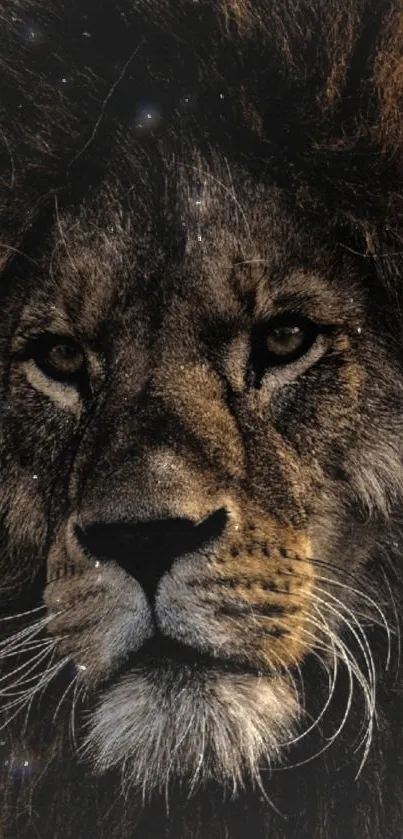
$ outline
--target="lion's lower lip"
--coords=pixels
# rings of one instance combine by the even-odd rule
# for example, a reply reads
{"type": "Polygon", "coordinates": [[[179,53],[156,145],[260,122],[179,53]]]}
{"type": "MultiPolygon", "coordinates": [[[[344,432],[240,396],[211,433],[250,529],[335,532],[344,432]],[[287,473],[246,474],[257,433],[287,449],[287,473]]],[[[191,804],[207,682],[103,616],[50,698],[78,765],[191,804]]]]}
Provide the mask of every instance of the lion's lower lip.
{"type": "Polygon", "coordinates": [[[139,671],[143,673],[148,670],[153,671],[159,669],[176,673],[190,674],[193,672],[209,674],[227,672],[242,674],[251,673],[258,675],[262,673],[261,668],[251,666],[250,662],[246,663],[236,658],[221,658],[210,653],[185,644],[158,633],[138,651],[128,655],[118,673],[116,673],[114,681],[131,672],[139,671]]]}

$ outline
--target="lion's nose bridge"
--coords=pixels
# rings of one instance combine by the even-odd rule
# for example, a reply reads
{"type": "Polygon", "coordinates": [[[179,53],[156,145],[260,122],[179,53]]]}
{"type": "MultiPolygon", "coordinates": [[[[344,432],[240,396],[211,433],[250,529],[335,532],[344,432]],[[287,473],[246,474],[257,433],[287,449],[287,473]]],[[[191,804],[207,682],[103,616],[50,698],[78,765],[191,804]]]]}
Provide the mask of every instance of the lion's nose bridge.
{"type": "Polygon", "coordinates": [[[195,522],[204,518],[220,504],[220,500],[212,493],[208,478],[200,471],[183,455],[176,452],[169,446],[155,446],[150,442],[142,445],[110,451],[95,464],[91,478],[87,481],[79,502],[84,518],[99,521],[146,521],[170,518],[185,518],[195,522]]]}
{"type": "Polygon", "coordinates": [[[202,519],[216,506],[218,489],[239,477],[242,466],[243,451],[235,423],[222,398],[221,388],[212,373],[207,374],[203,367],[184,363],[179,373],[171,364],[161,365],[152,370],[139,391],[133,392],[133,384],[126,371],[122,371],[113,392],[108,395],[102,407],[102,422],[94,422],[83,445],[77,465],[76,487],[72,486],[72,494],[78,498],[78,506],[89,508],[103,506],[106,516],[130,518],[133,509],[135,517],[155,518],[170,516],[187,517],[194,521],[202,519]]]}
{"type": "Polygon", "coordinates": [[[145,516],[184,516],[196,522],[206,514],[206,481],[196,468],[182,455],[176,452],[168,446],[150,447],[143,449],[141,463],[137,469],[133,469],[129,478],[129,488],[136,498],[136,505],[138,510],[144,509],[145,516]]]}
{"type": "Polygon", "coordinates": [[[97,521],[155,521],[174,518],[199,522],[220,508],[227,507],[229,487],[236,484],[242,470],[243,449],[236,424],[226,405],[221,382],[211,369],[187,359],[159,358],[142,381],[140,388],[136,388],[127,368],[120,370],[114,383],[114,388],[105,395],[100,416],[90,425],[78,459],[76,485],[71,491],[77,500],[77,509],[97,521]]]}

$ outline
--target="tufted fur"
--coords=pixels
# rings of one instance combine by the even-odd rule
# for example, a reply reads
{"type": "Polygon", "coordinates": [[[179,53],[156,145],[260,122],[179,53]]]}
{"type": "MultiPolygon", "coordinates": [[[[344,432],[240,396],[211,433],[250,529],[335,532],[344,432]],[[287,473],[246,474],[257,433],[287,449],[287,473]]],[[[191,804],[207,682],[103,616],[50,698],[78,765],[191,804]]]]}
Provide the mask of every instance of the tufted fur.
{"type": "Polygon", "coordinates": [[[0,747],[1,837],[169,839],[349,839],[395,839],[402,831],[400,620],[402,591],[403,383],[401,337],[402,160],[401,113],[403,19],[398,6],[388,2],[313,0],[118,0],[109,1],[9,0],[1,5],[0,371],[0,595],[0,747]],[[315,342],[294,363],[271,369],[262,347],[270,320],[289,312],[320,326],[315,342]],[[38,348],[46,333],[75,339],[87,368],[79,379],[56,381],[41,365],[38,348]]]}

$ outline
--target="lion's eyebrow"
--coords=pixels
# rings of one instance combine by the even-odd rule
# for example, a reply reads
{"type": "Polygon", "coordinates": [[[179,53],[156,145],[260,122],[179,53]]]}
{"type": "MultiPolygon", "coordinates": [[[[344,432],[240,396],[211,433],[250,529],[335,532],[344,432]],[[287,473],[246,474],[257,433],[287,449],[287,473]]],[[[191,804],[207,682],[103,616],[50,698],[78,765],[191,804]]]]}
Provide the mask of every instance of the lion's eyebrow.
{"type": "Polygon", "coordinates": [[[282,272],[278,267],[272,272],[269,267],[261,276],[256,286],[255,316],[263,318],[270,317],[274,314],[289,311],[326,322],[343,320],[353,312],[361,310],[363,302],[361,289],[340,272],[324,262],[323,266],[286,266],[282,272]]]}
{"type": "Polygon", "coordinates": [[[320,302],[319,295],[304,291],[292,291],[273,296],[273,304],[277,309],[284,310],[290,310],[297,313],[305,314],[310,311],[314,311],[320,302]]]}

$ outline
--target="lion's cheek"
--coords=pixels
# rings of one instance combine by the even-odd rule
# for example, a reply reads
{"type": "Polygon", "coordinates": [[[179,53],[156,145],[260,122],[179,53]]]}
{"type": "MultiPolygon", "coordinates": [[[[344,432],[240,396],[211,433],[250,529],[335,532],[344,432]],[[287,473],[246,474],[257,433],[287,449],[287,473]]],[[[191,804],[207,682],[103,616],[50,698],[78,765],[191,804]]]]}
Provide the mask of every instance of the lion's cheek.
{"type": "Polygon", "coordinates": [[[66,566],[59,566],[59,576],[50,577],[43,597],[48,611],[47,632],[57,639],[60,655],[72,660],[86,682],[92,688],[120,668],[127,655],[137,651],[153,634],[150,606],[139,584],[115,567],[103,567],[100,571],[91,569],[75,571],[66,566]]]}

